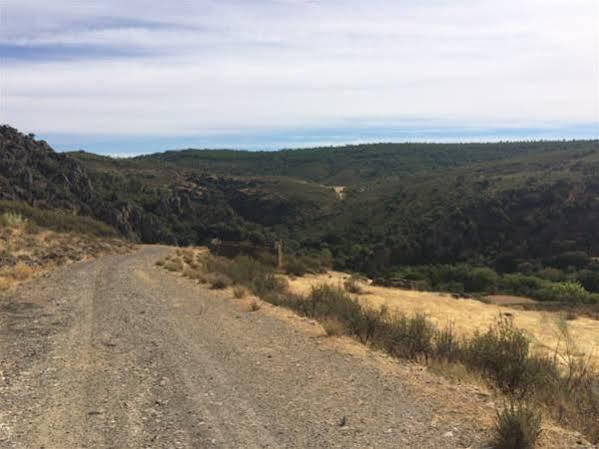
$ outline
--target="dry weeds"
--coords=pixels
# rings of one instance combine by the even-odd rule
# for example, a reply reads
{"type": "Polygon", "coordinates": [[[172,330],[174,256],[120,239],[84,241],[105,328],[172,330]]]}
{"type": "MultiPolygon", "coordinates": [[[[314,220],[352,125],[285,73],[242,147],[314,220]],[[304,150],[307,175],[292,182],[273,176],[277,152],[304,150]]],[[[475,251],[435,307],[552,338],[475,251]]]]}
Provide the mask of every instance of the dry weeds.
{"type": "Polygon", "coordinates": [[[125,253],[135,246],[121,239],[95,237],[70,233],[62,233],[51,231],[38,227],[25,226],[26,221],[21,222],[13,217],[8,218],[3,217],[3,224],[0,228],[0,252],[3,258],[3,263],[0,267],[0,290],[6,290],[55,267],[69,263],[96,257],[102,254],[111,253],[125,253]]]}
{"type": "MultiPolygon", "coordinates": [[[[516,327],[524,330],[532,340],[535,348],[551,354],[562,339],[558,324],[561,318],[560,313],[556,312],[516,310],[492,304],[488,304],[472,299],[455,299],[447,294],[406,290],[362,284],[365,294],[358,298],[362,304],[378,308],[382,306],[408,314],[417,313],[425,314],[438,328],[445,328],[450,322],[458,336],[471,336],[477,331],[484,331],[496,322],[498,316],[510,313],[516,327]]],[[[593,362],[599,366],[599,325],[598,321],[582,316],[577,319],[569,321],[569,332],[573,339],[579,343],[580,356],[590,356],[593,362]]],[[[290,289],[294,293],[307,296],[313,287],[325,283],[342,286],[348,278],[348,274],[337,272],[330,272],[325,274],[311,275],[293,279],[289,278],[290,289]]]]}

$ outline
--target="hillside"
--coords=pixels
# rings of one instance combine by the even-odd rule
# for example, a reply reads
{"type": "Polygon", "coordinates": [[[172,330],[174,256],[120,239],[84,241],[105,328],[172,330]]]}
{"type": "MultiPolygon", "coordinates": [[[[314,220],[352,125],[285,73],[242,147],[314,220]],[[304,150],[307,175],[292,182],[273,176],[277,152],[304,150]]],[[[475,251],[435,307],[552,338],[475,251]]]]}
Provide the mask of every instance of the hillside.
{"type": "MultiPolygon", "coordinates": [[[[368,263],[378,258],[373,270],[396,264],[446,263],[477,259],[481,262],[502,265],[502,269],[514,271],[518,262],[550,259],[564,252],[583,251],[591,257],[596,256],[599,250],[593,238],[593,228],[599,221],[599,153],[595,142],[580,150],[555,151],[533,156],[527,155],[506,161],[478,164],[463,168],[444,171],[442,175],[428,174],[395,180],[387,180],[359,189],[347,189],[347,198],[332,225],[330,218],[322,227],[327,241],[338,246],[337,240],[344,240],[346,252],[350,250],[351,242],[362,242],[369,250],[382,249],[376,254],[347,254],[368,263]],[[350,222],[350,227],[345,226],[345,235],[336,232],[338,224],[350,222]]],[[[361,270],[369,270],[363,264],[361,270]]]]}
{"type": "Polygon", "coordinates": [[[230,150],[196,150],[170,151],[140,157],[133,159],[145,166],[175,167],[208,171],[214,173],[241,176],[286,176],[329,185],[351,185],[378,180],[382,178],[405,176],[423,172],[438,172],[454,168],[480,163],[505,160],[528,155],[541,155],[547,152],[558,151],[574,151],[583,150],[592,144],[587,141],[575,142],[524,142],[491,144],[481,143],[457,144],[426,144],[412,143],[398,144],[390,143],[368,144],[340,147],[331,147],[263,152],[234,151],[230,150]]]}
{"type": "Polygon", "coordinates": [[[337,200],[333,188],[282,177],[235,178],[194,171],[144,164],[136,160],[117,160],[85,153],[60,154],[55,152],[43,141],[38,141],[32,136],[26,136],[5,125],[0,134],[0,199],[23,201],[30,205],[42,208],[58,208],[73,214],[91,216],[111,226],[124,236],[136,241],[185,245],[192,243],[205,243],[214,238],[229,240],[250,240],[259,245],[271,245],[276,238],[275,228],[282,227],[281,233],[289,232],[331,209],[337,200]]]}
{"type": "Polygon", "coordinates": [[[532,295],[544,299],[557,296],[546,292],[544,281],[581,283],[586,290],[599,293],[599,248],[593,236],[599,222],[599,141],[571,141],[481,144],[380,144],[270,152],[184,150],[120,160],[79,151],[59,156],[44,143],[4,126],[2,137],[2,166],[3,198],[24,200],[33,205],[62,208],[99,219],[131,239],[148,243],[205,244],[216,238],[270,248],[276,239],[283,239],[288,253],[332,257],[336,268],[362,272],[374,277],[397,277],[424,287],[463,291],[500,288],[497,281],[482,284],[465,279],[473,267],[489,267],[500,275],[516,272],[531,278],[521,279],[511,293],[532,295]],[[464,263],[466,268],[445,268],[442,276],[432,266],[452,266],[464,263]],[[343,197],[336,194],[333,186],[344,185],[343,197]]]}
{"type": "Polygon", "coordinates": [[[60,210],[43,210],[12,201],[0,201],[0,292],[10,289],[23,282],[60,266],[109,254],[125,254],[135,246],[119,237],[115,231],[105,224],[86,217],[75,216],[60,210]]]}

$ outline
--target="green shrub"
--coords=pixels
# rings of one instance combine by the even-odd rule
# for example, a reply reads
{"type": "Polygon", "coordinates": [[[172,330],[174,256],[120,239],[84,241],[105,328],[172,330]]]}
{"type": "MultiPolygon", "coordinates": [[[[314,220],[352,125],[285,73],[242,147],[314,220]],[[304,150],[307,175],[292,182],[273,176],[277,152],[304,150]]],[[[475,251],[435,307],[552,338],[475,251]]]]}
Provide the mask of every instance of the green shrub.
{"type": "Polygon", "coordinates": [[[250,289],[255,295],[260,296],[273,292],[281,292],[286,290],[287,286],[286,280],[277,276],[272,267],[267,266],[248,256],[243,255],[231,260],[221,257],[209,257],[206,262],[206,267],[209,272],[224,274],[232,283],[243,285],[250,289]]]}
{"type": "Polygon", "coordinates": [[[285,267],[285,273],[295,276],[303,276],[308,272],[308,268],[304,262],[304,261],[299,258],[290,256],[286,258],[285,267]]]}
{"type": "Polygon", "coordinates": [[[355,320],[362,310],[358,302],[349,296],[346,292],[339,288],[325,284],[311,288],[311,292],[304,302],[303,311],[306,315],[314,317],[321,317],[328,316],[335,317],[346,323],[350,323],[355,320]]]}
{"type": "Polygon", "coordinates": [[[541,414],[531,406],[524,403],[516,403],[512,402],[502,410],[497,412],[493,445],[494,449],[530,449],[534,448],[541,433],[541,414]]]}
{"type": "Polygon", "coordinates": [[[8,211],[0,214],[0,227],[21,227],[25,225],[26,221],[21,214],[14,212],[8,211]]]}
{"type": "Polygon", "coordinates": [[[477,268],[474,268],[469,274],[469,278],[466,285],[466,289],[469,291],[480,292],[494,292],[498,285],[499,277],[495,271],[490,268],[484,267],[477,268]]]}
{"type": "Polygon", "coordinates": [[[465,347],[464,361],[469,368],[474,369],[486,375],[502,392],[522,397],[532,393],[539,388],[543,388],[559,375],[554,361],[530,354],[530,341],[523,331],[514,327],[512,321],[507,318],[500,318],[497,323],[483,334],[476,333],[465,347]]]}
{"type": "Polygon", "coordinates": [[[419,313],[409,317],[402,313],[396,313],[387,320],[381,323],[382,329],[379,334],[379,339],[382,346],[387,352],[394,356],[411,359],[415,359],[422,356],[427,358],[433,353],[433,338],[435,333],[435,329],[432,323],[427,319],[425,315],[419,313]]]}
{"type": "Polygon", "coordinates": [[[450,281],[450,282],[439,284],[438,289],[441,291],[461,294],[465,292],[464,284],[460,282],[456,281],[450,281]]]}
{"type": "Polygon", "coordinates": [[[527,296],[531,297],[542,288],[546,285],[546,281],[537,277],[518,274],[505,274],[502,278],[500,284],[500,288],[507,293],[511,293],[517,295],[527,296]]]}
{"type": "Polygon", "coordinates": [[[537,293],[542,299],[547,300],[563,302],[585,303],[590,302],[590,295],[579,282],[569,281],[561,282],[549,283],[537,293]]]}

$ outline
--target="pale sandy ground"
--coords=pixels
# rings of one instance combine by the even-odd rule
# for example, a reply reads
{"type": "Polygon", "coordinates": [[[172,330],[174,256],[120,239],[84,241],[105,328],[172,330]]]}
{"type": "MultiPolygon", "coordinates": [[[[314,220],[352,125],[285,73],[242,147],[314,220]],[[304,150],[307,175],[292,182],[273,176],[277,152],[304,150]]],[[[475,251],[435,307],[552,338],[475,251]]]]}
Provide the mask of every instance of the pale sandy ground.
{"type": "MultiPolygon", "coordinates": [[[[558,323],[564,323],[563,316],[555,312],[533,311],[522,311],[485,303],[471,299],[455,299],[448,294],[429,292],[423,292],[373,286],[362,283],[363,294],[357,295],[362,303],[376,307],[386,305],[391,310],[396,310],[406,313],[425,313],[438,327],[452,326],[459,335],[471,335],[477,330],[484,331],[495,322],[502,313],[511,313],[515,325],[528,333],[537,348],[554,351],[557,345],[563,343],[558,323]]],[[[566,321],[568,331],[575,341],[578,355],[590,356],[595,365],[599,366],[599,322],[585,317],[578,317],[577,319],[566,321]]],[[[313,286],[325,283],[342,286],[347,274],[333,271],[326,274],[310,275],[289,280],[291,291],[301,294],[308,294],[313,286]]]]}

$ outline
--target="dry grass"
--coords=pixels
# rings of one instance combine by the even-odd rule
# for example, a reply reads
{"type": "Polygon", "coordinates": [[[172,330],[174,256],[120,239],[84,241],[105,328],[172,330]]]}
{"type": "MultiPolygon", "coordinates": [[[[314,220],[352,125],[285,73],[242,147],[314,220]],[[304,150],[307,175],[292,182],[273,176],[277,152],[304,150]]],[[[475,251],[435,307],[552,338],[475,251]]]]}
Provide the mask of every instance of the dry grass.
{"type": "MultiPolygon", "coordinates": [[[[430,292],[423,292],[368,285],[368,295],[363,295],[359,299],[362,304],[378,308],[385,306],[392,310],[409,314],[422,313],[438,327],[443,328],[451,323],[457,335],[470,337],[477,331],[484,331],[497,321],[497,317],[505,313],[511,313],[514,325],[526,332],[533,342],[533,347],[551,354],[560,343],[562,338],[558,324],[561,317],[558,312],[516,310],[491,304],[486,304],[473,299],[454,299],[449,295],[430,292]]],[[[593,362],[599,366],[599,323],[595,320],[584,317],[569,321],[569,333],[578,343],[579,356],[590,356],[593,362]]],[[[307,275],[301,278],[289,279],[290,290],[295,294],[308,295],[313,287],[325,283],[342,286],[348,278],[348,274],[337,272],[330,272],[325,274],[307,275]]]]}
{"type": "Polygon", "coordinates": [[[345,334],[346,332],[345,326],[338,319],[334,318],[325,318],[321,320],[321,325],[327,336],[339,336],[345,334]]]}
{"type": "Polygon", "coordinates": [[[253,300],[252,300],[249,305],[249,309],[251,312],[255,312],[259,310],[260,310],[261,306],[260,305],[257,301],[253,300]]]}
{"type": "MultiPolygon", "coordinates": [[[[547,357],[533,350],[527,334],[516,327],[516,320],[497,313],[507,309],[470,300],[458,300],[439,294],[406,291],[368,286],[368,294],[360,298],[350,296],[343,285],[348,276],[341,273],[308,276],[288,282],[269,269],[248,258],[226,259],[209,255],[190,257],[180,249],[178,255],[171,256],[167,262],[181,267],[181,271],[191,270],[191,262],[198,261],[211,281],[212,288],[246,287],[259,298],[274,305],[289,308],[301,315],[318,319],[327,335],[348,335],[360,342],[382,350],[393,357],[427,362],[433,371],[438,370],[460,382],[475,378],[473,383],[485,383],[512,397],[531,397],[540,404],[561,423],[579,430],[591,438],[598,438],[599,397],[593,393],[597,379],[594,371],[575,346],[568,326],[579,322],[535,312],[524,313],[541,316],[550,321],[555,329],[553,350],[561,359],[547,357]],[[488,323],[478,318],[477,326],[472,327],[472,318],[464,312],[464,306],[473,314],[492,313],[488,323]]],[[[250,313],[260,309],[260,303],[251,297],[243,302],[250,313]]],[[[367,282],[359,281],[366,287],[367,282]]]]}
{"type": "Polygon", "coordinates": [[[233,294],[235,298],[240,299],[244,298],[247,294],[247,292],[245,288],[240,286],[238,286],[233,289],[233,294]]]}
{"type": "Polygon", "coordinates": [[[82,234],[57,232],[38,227],[25,226],[29,221],[14,216],[10,213],[4,213],[1,220],[3,224],[0,228],[0,257],[2,261],[0,268],[0,290],[5,290],[44,272],[65,264],[96,257],[103,254],[112,253],[125,253],[135,246],[121,239],[99,237],[82,234]]]}
{"type": "Polygon", "coordinates": [[[13,212],[5,212],[0,215],[0,227],[23,228],[26,224],[27,220],[21,215],[17,213],[13,212]]]}
{"type": "Polygon", "coordinates": [[[0,291],[2,291],[6,290],[10,288],[14,285],[14,281],[6,277],[2,276],[1,278],[0,276],[0,291]]]}
{"type": "Polygon", "coordinates": [[[16,281],[23,281],[33,276],[34,272],[33,268],[21,262],[19,262],[13,269],[12,275],[16,281]]]}

